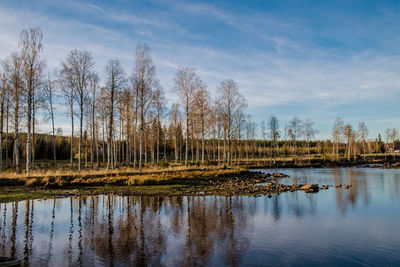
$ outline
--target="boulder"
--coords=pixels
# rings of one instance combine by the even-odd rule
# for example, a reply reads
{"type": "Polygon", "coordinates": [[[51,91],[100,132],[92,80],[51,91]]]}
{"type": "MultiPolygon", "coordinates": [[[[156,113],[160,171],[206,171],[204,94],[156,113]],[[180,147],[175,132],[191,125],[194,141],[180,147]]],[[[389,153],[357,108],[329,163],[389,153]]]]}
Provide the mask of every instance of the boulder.
{"type": "Polygon", "coordinates": [[[275,173],[274,172],[273,177],[278,178],[282,178],[289,177],[289,176],[282,173],[275,173]]]}
{"type": "Polygon", "coordinates": [[[304,186],[300,187],[301,190],[310,191],[314,191],[319,189],[319,188],[318,184],[305,184],[307,185],[302,185],[304,186]]]}

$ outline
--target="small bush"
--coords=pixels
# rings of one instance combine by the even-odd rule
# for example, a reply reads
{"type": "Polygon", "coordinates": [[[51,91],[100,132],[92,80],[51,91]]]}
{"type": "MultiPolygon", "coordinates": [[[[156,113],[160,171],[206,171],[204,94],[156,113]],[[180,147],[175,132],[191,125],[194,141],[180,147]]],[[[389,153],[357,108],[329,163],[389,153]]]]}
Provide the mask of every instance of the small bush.
{"type": "Polygon", "coordinates": [[[163,161],[160,163],[160,167],[165,168],[169,167],[169,163],[165,161],[163,161]]]}
{"type": "Polygon", "coordinates": [[[26,180],[25,185],[26,186],[35,186],[40,185],[40,180],[37,178],[30,178],[26,180]]]}

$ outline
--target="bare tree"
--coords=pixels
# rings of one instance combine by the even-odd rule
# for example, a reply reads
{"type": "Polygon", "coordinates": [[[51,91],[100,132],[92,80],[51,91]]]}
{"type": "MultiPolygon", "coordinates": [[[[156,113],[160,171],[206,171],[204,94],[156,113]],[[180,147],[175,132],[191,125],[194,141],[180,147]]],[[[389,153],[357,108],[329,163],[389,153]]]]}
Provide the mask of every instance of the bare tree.
{"type": "Polygon", "coordinates": [[[293,143],[294,153],[294,159],[296,165],[297,163],[297,141],[300,137],[301,136],[302,122],[296,115],[289,123],[288,128],[289,134],[291,138],[293,143]]]}
{"type": "Polygon", "coordinates": [[[24,30],[21,34],[20,46],[21,48],[21,54],[23,65],[23,75],[25,82],[25,86],[24,90],[27,102],[27,140],[26,163],[26,170],[29,175],[31,168],[31,153],[32,145],[31,141],[32,127],[32,118],[34,106],[35,96],[35,92],[39,87],[41,83],[42,74],[44,67],[44,62],[40,58],[42,51],[42,40],[43,36],[42,31],[38,28],[33,28],[28,30],[24,30]]]}
{"type": "Polygon", "coordinates": [[[395,151],[396,150],[395,147],[395,143],[397,136],[398,138],[398,133],[397,129],[393,128],[391,132],[390,139],[391,137],[392,147],[393,154],[393,158],[394,160],[396,156],[395,151]]]}
{"type": "Polygon", "coordinates": [[[227,143],[227,159],[228,165],[231,165],[231,159],[232,155],[231,146],[231,141],[237,128],[235,130],[235,122],[237,122],[237,119],[246,107],[247,106],[245,98],[240,94],[237,84],[233,80],[229,79],[222,82],[218,88],[219,97],[221,105],[221,109],[223,117],[226,135],[227,143]]]}
{"type": "Polygon", "coordinates": [[[388,152],[392,152],[394,155],[394,159],[395,157],[395,152],[394,154],[395,148],[395,141],[398,135],[397,129],[393,128],[394,129],[388,128],[385,133],[386,137],[387,148],[386,151],[388,152]]]}
{"type": "Polygon", "coordinates": [[[0,84],[0,172],[2,172],[3,168],[3,140],[4,122],[4,114],[5,108],[6,96],[8,89],[8,84],[4,73],[1,75],[0,84]]]}
{"type": "Polygon", "coordinates": [[[97,123],[96,118],[97,118],[96,114],[98,110],[97,106],[97,95],[99,84],[98,86],[99,79],[97,74],[93,72],[89,78],[89,92],[90,114],[91,136],[92,134],[91,153],[91,168],[95,167],[94,166],[94,161],[95,149],[97,157],[98,155],[97,140],[96,141],[97,133],[97,129],[96,127],[97,123]]]}
{"type": "Polygon", "coordinates": [[[332,152],[335,159],[338,160],[339,158],[339,150],[341,139],[341,135],[343,131],[344,125],[343,121],[339,118],[337,118],[334,123],[334,126],[332,132],[332,137],[333,147],[332,152]]]}
{"type": "Polygon", "coordinates": [[[362,147],[362,151],[364,155],[364,159],[365,159],[366,149],[366,140],[368,137],[369,132],[367,127],[365,123],[364,122],[360,122],[358,128],[358,136],[359,136],[362,147]]]}
{"type": "MultiPolygon", "coordinates": [[[[264,120],[261,121],[261,126],[260,130],[261,136],[262,149],[263,149],[262,153],[263,155],[264,163],[266,163],[266,137],[267,139],[266,125],[264,120]]],[[[271,143],[271,148],[272,146],[272,141],[271,143]]]]}
{"type": "Polygon", "coordinates": [[[180,67],[177,72],[174,79],[175,85],[174,89],[181,101],[183,105],[185,117],[185,131],[186,137],[185,160],[185,166],[188,167],[189,147],[189,128],[191,121],[191,117],[197,91],[200,87],[201,83],[201,80],[194,71],[194,69],[186,67],[180,67]]]}
{"type": "Polygon", "coordinates": [[[196,93],[195,99],[196,99],[194,104],[195,106],[195,115],[200,125],[199,125],[201,136],[201,158],[202,164],[204,164],[205,156],[205,137],[207,125],[206,121],[210,113],[210,105],[209,107],[210,100],[210,96],[203,83],[201,83],[199,88],[196,93]]]}
{"type": "Polygon", "coordinates": [[[21,57],[18,53],[12,53],[10,57],[8,58],[2,63],[5,74],[5,78],[7,79],[12,91],[12,101],[11,101],[13,112],[14,118],[13,122],[14,126],[14,137],[13,158],[13,162],[16,172],[20,172],[19,165],[19,157],[20,159],[19,150],[19,127],[20,117],[21,99],[24,82],[22,78],[23,65],[21,57]]]}
{"type": "Polygon", "coordinates": [[[279,122],[276,116],[270,116],[268,124],[269,135],[271,142],[271,151],[273,159],[274,165],[276,161],[276,148],[278,143],[279,135],[279,122]]]}
{"type": "Polygon", "coordinates": [[[157,165],[159,164],[160,160],[159,158],[160,154],[160,132],[162,131],[161,126],[161,120],[163,117],[165,112],[166,104],[166,100],[164,90],[161,88],[156,88],[158,89],[154,90],[153,97],[153,104],[155,113],[156,125],[156,144],[157,148],[156,157],[156,161],[157,165]]]}
{"type": "Polygon", "coordinates": [[[144,141],[145,119],[149,108],[151,104],[152,97],[154,88],[158,88],[158,81],[155,75],[155,67],[152,60],[150,48],[145,44],[137,47],[136,52],[136,57],[135,66],[132,78],[132,82],[134,87],[135,95],[137,99],[137,103],[139,123],[139,137],[140,141],[139,148],[139,170],[141,171],[143,167],[142,156],[143,158],[144,141]]]}
{"type": "Polygon", "coordinates": [[[94,63],[90,52],[86,51],[73,50],[68,55],[65,63],[62,63],[63,69],[68,73],[70,80],[71,85],[74,93],[73,96],[78,105],[79,109],[79,114],[78,114],[80,122],[79,133],[79,141],[78,164],[78,170],[81,170],[82,164],[82,159],[83,127],[84,115],[87,97],[88,97],[88,85],[89,79],[91,75],[94,63]]]}
{"type": "Polygon", "coordinates": [[[348,161],[350,161],[353,147],[353,143],[355,139],[355,133],[351,124],[346,124],[343,129],[343,134],[345,137],[347,142],[346,149],[346,153],[348,161]]]}
{"type": "Polygon", "coordinates": [[[308,162],[310,165],[310,144],[311,140],[315,138],[315,133],[316,135],[317,131],[314,127],[315,123],[310,119],[305,120],[303,125],[304,131],[304,137],[306,138],[308,155],[308,162]]]}
{"type": "Polygon", "coordinates": [[[107,126],[108,110],[107,106],[108,100],[108,92],[107,92],[105,87],[100,88],[100,95],[99,93],[98,101],[99,105],[98,106],[99,116],[101,123],[102,128],[101,131],[102,139],[101,143],[102,149],[102,161],[103,165],[105,163],[106,155],[106,147],[105,149],[106,137],[107,126]]]}
{"type": "Polygon", "coordinates": [[[108,126],[107,149],[108,154],[107,163],[107,169],[114,168],[115,162],[115,154],[113,150],[113,144],[114,132],[113,134],[114,127],[114,123],[115,103],[117,96],[118,92],[122,89],[125,83],[125,74],[119,61],[117,60],[110,60],[106,67],[107,83],[106,87],[108,94],[108,106],[107,104],[108,110],[108,126]]]}
{"type": "Polygon", "coordinates": [[[70,151],[70,166],[71,170],[73,169],[74,149],[74,108],[75,88],[75,84],[71,69],[66,63],[62,63],[62,68],[58,75],[58,84],[60,87],[63,97],[65,100],[68,107],[68,113],[71,119],[71,130],[70,151]]]}
{"type": "Polygon", "coordinates": [[[247,115],[246,121],[245,121],[246,139],[247,142],[245,150],[246,152],[246,160],[248,164],[249,162],[249,157],[251,146],[251,144],[255,137],[255,125],[256,125],[254,121],[250,115],[247,115]]]}
{"type": "Polygon", "coordinates": [[[173,105],[172,103],[170,114],[170,123],[173,133],[174,152],[175,158],[175,162],[176,164],[179,160],[179,152],[178,145],[180,137],[180,131],[179,127],[180,121],[179,104],[175,103],[173,105]]]}
{"type": "Polygon", "coordinates": [[[46,118],[51,120],[52,128],[53,158],[53,163],[55,167],[56,165],[56,142],[55,125],[54,110],[55,110],[54,106],[55,88],[54,83],[55,83],[51,78],[50,74],[48,74],[47,82],[44,84],[43,91],[45,99],[45,106],[44,106],[48,114],[48,118],[46,118]]]}

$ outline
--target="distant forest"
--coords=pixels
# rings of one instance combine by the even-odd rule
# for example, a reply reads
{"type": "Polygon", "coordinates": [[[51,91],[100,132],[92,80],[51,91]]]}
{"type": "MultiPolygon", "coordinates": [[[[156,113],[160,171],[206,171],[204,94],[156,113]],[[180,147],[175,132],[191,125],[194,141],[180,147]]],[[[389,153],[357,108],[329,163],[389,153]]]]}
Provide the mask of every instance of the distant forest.
{"type": "Polygon", "coordinates": [[[295,116],[284,128],[280,127],[278,117],[272,116],[258,125],[246,111],[247,103],[234,80],[228,79],[221,82],[217,89],[217,97],[213,99],[205,84],[193,68],[179,66],[174,77],[174,91],[180,101],[169,106],[164,91],[157,77],[149,46],[145,44],[137,46],[135,60],[129,73],[125,71],[118,60],[110,60],[103,71],[104,84],[100,84],[99,74],[94,69],[94,60],[90,52],[85,50],[72,50],[64,59],[57,70],[48,71],[43,57],[42,32],[38,27],[22,31],[16,51],[1,61],[0,102],[0,171],[10,169],[19,172],[24,168],[28,175],[34,168],[43,168],[43,163],[54,169],[61,164],[75,170],[94,168],[104,168],[111,169],[122,166],[128,166],[142,170],[144,164],[166,166],[170,163],[197,164],[234,165],[256,160],[274,161],[289,159],[296,163],[310,161],[314,159],[334,161],[350,161],[372,154],[386,154],[397,152],[397,129],[386,129],[384,137],[369,139],[367,126],[362,121],[356,128],[338,118],[334,123],[331,140],[316,140],[317,129],[311,119],[302,120],[295,116]],[[72,132],[70,136],[63,136],[63,129],[57,126],[56,112],[69,114],[72,132]],[[38,113],[46,115],[46,120],[51,126],[51,132],[47,134],[40,133],[38,113]]]}

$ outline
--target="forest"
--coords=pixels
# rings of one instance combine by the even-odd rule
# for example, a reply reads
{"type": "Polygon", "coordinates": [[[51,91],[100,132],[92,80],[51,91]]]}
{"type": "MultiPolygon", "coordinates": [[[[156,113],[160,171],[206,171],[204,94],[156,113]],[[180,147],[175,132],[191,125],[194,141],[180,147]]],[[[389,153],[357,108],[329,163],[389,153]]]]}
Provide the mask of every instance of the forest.
{"type": "Polygon", "coordinates": [[[32,170],[57,169],[80,171],[84,169],[115,169],[123,166],[140,170],[157,166],[163,168],[172,165],[217,165],[221,166],[263,164],[274,166],[278,162],[299,165],[315,162],[347,162],[379,158],[384,160],[396,158],[397,129],[387,129],[383,137],[369,138],[367,125],[361,121],[358,126],[347,124],[339,118],[333,123],[331,140],[320,140],[315,136],[319,133],[311,119],[301,119],[296,116],[283,126],[277,116],[271,115],[259,123],[246,113],[247,103],[236,82],[230,78],[220,82],[213,98],[206,84],[192,67],[178,67],[175,74],[173,91],[179,101],[171,104],[166,97],[165,91],[156,75],[156,67],[152,60],[150,47],[146,44],[138,45],[131,71],[125,70],[118,59],[109,60],[103,73],[96,73],[93,55],[87,50],[73,50],[61,60],[60,66],[55,70],[47,70],[43,52],[43,34],[40,28],[33,28],[22,31],[19,44],[14,53],[1,60],[0,99],[0,171],[23,172],[30,174],[32,170]],[[66,131],[58,125],[57,116],[66,113],[69,117],[70,128],[66,131]],[[40,128],[43,124],[50,125],[50,130],[40,128]]]}

